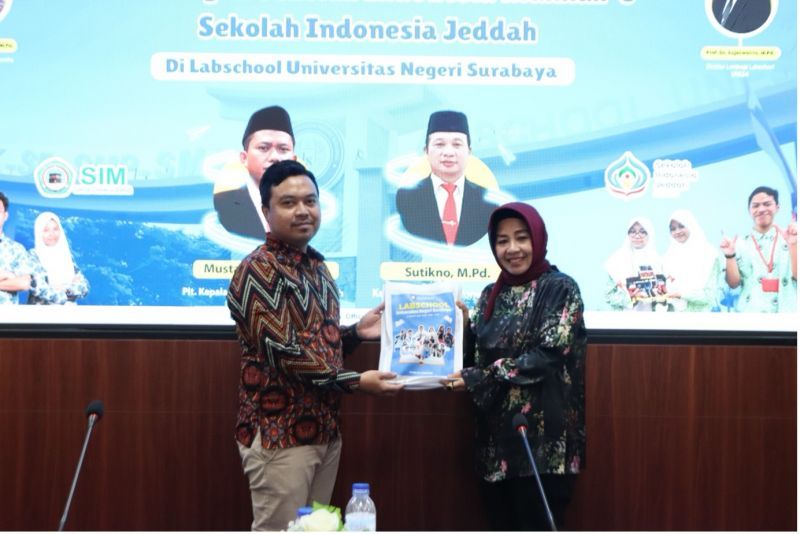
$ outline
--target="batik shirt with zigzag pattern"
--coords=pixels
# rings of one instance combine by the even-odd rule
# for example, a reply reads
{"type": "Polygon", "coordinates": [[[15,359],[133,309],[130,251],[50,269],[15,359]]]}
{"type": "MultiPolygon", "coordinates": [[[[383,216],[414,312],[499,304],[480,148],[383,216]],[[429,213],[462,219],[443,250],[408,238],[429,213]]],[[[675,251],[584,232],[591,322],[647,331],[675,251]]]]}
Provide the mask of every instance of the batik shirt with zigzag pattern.
{"type": "Polygon", "coordinates": [[[238,415],[236,439],[249,448],[259,428],[264,449],[284,448],[307,444],[326,443],[339,435],[341,392],[349,392],[359,383],[360,374],[343,368],[343,341],[347,346],[357,343],[354,328],[340,328],[338,289],[325,264],[323,256],[309,246],[305,253],[273,238],[269,233],[266,242],[245,258],[234,273],[227,296],[227,301],[242,349],[238,415]]]}

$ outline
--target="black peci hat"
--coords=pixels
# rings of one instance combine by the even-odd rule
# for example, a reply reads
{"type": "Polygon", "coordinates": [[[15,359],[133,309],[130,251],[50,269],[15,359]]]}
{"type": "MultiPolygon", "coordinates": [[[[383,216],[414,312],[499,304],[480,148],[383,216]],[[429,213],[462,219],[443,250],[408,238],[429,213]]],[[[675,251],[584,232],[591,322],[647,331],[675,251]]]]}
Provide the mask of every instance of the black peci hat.
{"type": "Polygon", "coordinates": [[[470,144],[470,139],[468,123],[466,115],[461,112],[444,110],[432,113],[429,120],[426,136],[426,145],[429,136],[435,132],[458,132],[466,135],[468,144],[470,144]]]}
{"type": "Polygon", "coordinates": [[[288,112],[283,108],[279,106],[270,106],[257,111],[250,117],[242,139],[243,146],[246,148],[246,144],[247,138],[255,132],[261,130],[274,130],[286,132],[291,136],[294,144],[294,137],[290,118],[288,112]]]}

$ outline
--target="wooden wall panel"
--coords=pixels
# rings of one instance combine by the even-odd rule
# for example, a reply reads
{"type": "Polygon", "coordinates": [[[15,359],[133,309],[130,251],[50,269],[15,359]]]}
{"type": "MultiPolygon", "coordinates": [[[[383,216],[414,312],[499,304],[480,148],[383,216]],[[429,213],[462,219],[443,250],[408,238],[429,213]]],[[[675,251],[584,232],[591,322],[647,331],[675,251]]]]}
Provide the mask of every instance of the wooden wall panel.
{"type": "MultiPolygon", "coordinates": [[[[442,390],[405,392],[393,398],[378,398],[360,394],[346,397],[343,406],[343,439],[344,451],[333,499],[335,503],[345,504],[350,496],[352,482],[369,482],[378,511],[378,524],[380,529],[405,530],[482,530],[488,528],[481,510],[473,467],[472,428],[471,406],[466,396],[442,390]]],[[[367,369],[375,360],[375,355],[363,350],[352,356],[348,364],[357,369],[367,369]]]]}
{"type": "Polygon", "coordinates": [[[70,530],[231,530],[249,528],[249,497],[233,439],[238,371],[237,344],[229,342],[104,340],[0,340],[0,429],[0,530],[53,530],[58,524],[87,426],[83,411],[90,399],[103,399],[106,415],[96,426],[67,525],[70,530]]]}
{"type": "Polygon", "coordinates": [[[644,530],[794,530],[796,525],[796,347],[628,346],[593,346],[589,356],[587,374],[587,400],[588,468],[578,485],[573,511],[607,511],[603,513],[572,513],[572,527],[583,529],[644,530]]]}
{"type": "MultiPolygon", "coordinates": [[[[53,530],[58,524],[85,430],[84,408],[92,398],[103,399],[107,415],[96,427],[67,526],[69,530],[247,530],[250,523],[249,496],[233,438],[239,349],[234,341],[67,339],[0,339],[0,530],[53,530]]],[[[722,346],[590,345],[587,363],[588,469],[580,476],[568,520],[569,528],[598,530],[796,530],[797,387],[796,347],[722,346]]],[[[411,392],[389,399],[347,395],[343,407],[344,450],[333,503],[345,505],[352,481],[370,481],[379,512],[379,527],[386,530],[478,530],[486,528],[473,473],[471,406],[466,396],[443,391],[411,392]]],[[[376,365],[378,346],[368,343],[347,361],[359,371],[376,365]]]]}

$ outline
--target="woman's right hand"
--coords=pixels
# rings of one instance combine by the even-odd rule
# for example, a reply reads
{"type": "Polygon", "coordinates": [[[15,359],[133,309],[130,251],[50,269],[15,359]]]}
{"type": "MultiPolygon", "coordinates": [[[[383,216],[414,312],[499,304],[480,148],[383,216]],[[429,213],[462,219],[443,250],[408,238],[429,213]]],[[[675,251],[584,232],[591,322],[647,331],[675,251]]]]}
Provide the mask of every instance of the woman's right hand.
{"type": "Polygon", "coordinates": [[[469,309],[462,301],[458,300],[456,302],[456,306],[461,310],[463,318],[463,322],[465,326],[469,320],[469,309]]]}
{"type": "Polygon", "coordinates": [[[440,380],[440,383],[444,386],[446,390],[451,391],[464,391],[466,387],[460,371],[456,371],[456,372],[449,375],[444,379],[440,380]]]}

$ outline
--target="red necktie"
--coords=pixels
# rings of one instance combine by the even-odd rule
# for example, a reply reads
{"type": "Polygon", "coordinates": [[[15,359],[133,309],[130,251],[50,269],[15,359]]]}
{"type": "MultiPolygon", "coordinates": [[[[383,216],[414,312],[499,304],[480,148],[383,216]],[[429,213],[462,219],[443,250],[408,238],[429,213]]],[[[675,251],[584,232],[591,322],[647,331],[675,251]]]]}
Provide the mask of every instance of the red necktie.
{"type": "Polygon", "coordinates": [[[448,194],[445,204],[442,220],[442,225],[448,246],[455,243],[458,226],[457,214],[454,196],[453,194],[457,184],[449,183],[445,183],[441,185],[444,187],[448,194]]]}

